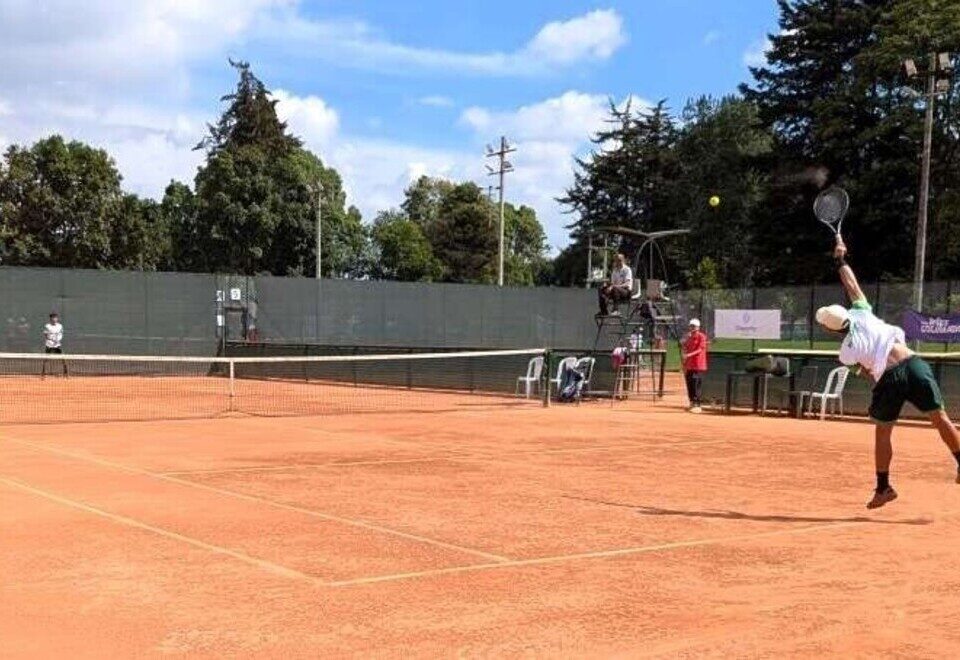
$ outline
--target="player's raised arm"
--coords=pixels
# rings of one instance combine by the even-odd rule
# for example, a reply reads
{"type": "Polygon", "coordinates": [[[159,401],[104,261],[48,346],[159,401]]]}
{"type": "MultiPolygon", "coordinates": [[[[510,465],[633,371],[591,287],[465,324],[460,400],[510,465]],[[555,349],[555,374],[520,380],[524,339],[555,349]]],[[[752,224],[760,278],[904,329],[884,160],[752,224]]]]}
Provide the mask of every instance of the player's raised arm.
{"type": "Polygon", "coordinates": [[[833,255],[838,267],[839,276],[842,284],[851,302],[865,301],[866,297],[862,290],[852,269],[846,262],[847,249],[841,237],[837,234],[837,240],[833,255]]]}

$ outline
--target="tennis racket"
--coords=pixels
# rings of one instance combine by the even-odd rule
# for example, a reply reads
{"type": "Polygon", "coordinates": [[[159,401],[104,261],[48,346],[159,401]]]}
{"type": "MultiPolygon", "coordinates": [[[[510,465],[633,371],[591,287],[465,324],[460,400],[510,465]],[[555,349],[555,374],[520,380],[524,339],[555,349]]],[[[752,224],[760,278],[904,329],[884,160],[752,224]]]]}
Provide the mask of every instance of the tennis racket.
{"type": "Polygon", "coordinates": [[[813,209],[817,219],[829,228],[838,238],[841,233],[842,222],[849,208],[849,194],[842,188],[834,186],[823,191],[816,198],[813,209]]]}

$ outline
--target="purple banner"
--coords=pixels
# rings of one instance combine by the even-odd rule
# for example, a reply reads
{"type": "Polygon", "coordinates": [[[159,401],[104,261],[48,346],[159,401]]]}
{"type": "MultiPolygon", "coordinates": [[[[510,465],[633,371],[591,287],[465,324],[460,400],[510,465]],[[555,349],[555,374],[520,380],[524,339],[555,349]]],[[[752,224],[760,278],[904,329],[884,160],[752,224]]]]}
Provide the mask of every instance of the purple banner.
{"type": "Polygon", "coordinates": [[[904,312],[902,327],[908,340],[915,340],[944,343],[955,343],[960,342],[960,315],[927,315],[911,310],[904,312]]]}

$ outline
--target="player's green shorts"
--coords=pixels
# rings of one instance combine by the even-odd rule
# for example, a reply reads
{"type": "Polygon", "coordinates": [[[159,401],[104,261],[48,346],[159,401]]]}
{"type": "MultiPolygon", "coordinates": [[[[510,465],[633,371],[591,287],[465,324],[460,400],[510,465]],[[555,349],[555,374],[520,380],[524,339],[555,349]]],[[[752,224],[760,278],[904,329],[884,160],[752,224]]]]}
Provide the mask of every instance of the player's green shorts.
{"type": "Polygon", "coordinates": [[[890,424],[898,420],[904,402],[908,401],[922,412],[928,413],[944,409],[944,401],[930,365],[917,356],[913,356],[886,371],[874,388],[869,413],[871,418],[878,423],[890,424]]]}

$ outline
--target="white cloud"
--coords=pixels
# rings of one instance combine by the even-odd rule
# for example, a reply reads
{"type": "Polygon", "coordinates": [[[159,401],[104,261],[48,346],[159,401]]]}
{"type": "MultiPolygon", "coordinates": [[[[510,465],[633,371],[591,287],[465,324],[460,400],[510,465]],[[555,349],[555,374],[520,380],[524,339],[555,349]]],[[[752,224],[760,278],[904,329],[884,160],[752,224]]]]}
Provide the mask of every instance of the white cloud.
{"type": "MultiPolygon", "coordinates": [[[[490,136],[505,134],[518,139],[529,139],[577,143],[584,142],[601,127],[609,109],[609,98],[603,95],[592,95],[574,91],[568,91],[560,96],[505,112],[497,112],[478,107],[470,107],[461,114],[460,122],[480,134],[490,136]]],[[[650,102],[632,96],[634,107],[650,106],[650,102]]]]}
{"type": "Polygon", "coordinates": [[[717,43],[720,39],[722,35],[719,30],[709,30],[704,36],[702,40],[703,45],[711,45],[717,43]]]}
{"type": "MultiPolygon", "coordinates": [[[[325,162],[337,168],[343,179],[349,202],[358,206],[366,219],[371,220],[379,211],[398,206],[402,201],[404,189],[422,175],[458,180],[473,180],[485,188],[491,181],[485,174],[484,143],[497,135],[507,134],[518,149],[510,158],[516,169],[506,180],[507,199],[535,208],[547,232],[549,243],[562,247],[569,239],[564,225],[571,221],[555,201],[572,181],[575,155],[584,155],[590,148],[589,137],[603,126],[608,107],[608,97],[569,91],[560,96],[510,110],[496,110],[474,107],[463,112],[459,123],[472,132],[464,149],[426,148],[409,143],[308,130],[302,114],[289,117],[291,130],[304,137],[306,146],[322,156],[325,162]]],[[[277,107],[282,111],[284,105],[298,104],[301,100],[288,93],[277,107]]],[[[632,97],[634,105],[646,103],[638,98],[632,97]]]]}
{"type": "Polygon", "coordinates": [[[455,104],[451,98],[440,95],[431,95],[425,96],[417,100],[420,105],[431,107],[439,107],[443,108],[448,107],[453,107],[455,104]]]}
{"type": "Polygon", "coordinates": [[[276,50],[283,50],[288,57],[308,59],[321,58],[334,65],[383,71],[406,75],[414,71],[429,70],[486,75],[510,76],[539,74],[580,62],[609,59],[627,40],[622,19],[615,10],[597,10],[568,20],[551,22],[542,27],[531,40],[513,52],[488,52],[474,53],[408,46],[391,41],[369,25],[360,21],[308,19],[294,12],[266,16],[258,23],[255,39],[268,44],[276,50]]]}
{"type": "Polygon", "coordinates": [[[206,133],[204,117],[129,103],[120,103],[100,106],[92,104],[73,106],[45,100],[24,103],[4,123],[8,141],[27,145],[57,132],[68,139],[77,139],[107,151],[115,160],[124,180],[125,188],[143,195],[158,197],[171,178],[192,181],[196,168],[203,159],[203,154],[192,149],[206,133]]]}
{"type": "Polygon", "coordinates": [[[45,2],[5,1],[0,12],[0,61],[4,61],[4,77],[7,85],[28,86],[40,81],[56,83],[68,90],[115,89],[120,86],[149,90],[162,83],[166,92],[178,92],[178,75],[171,76],[171,71],[180,72],[187,62],[204,54],[215,53],[246,31],[263,11],[289,5],[289,0],[152,0],[148,2],[131,2],[119,0],[90,0],[80,3],[70,0],[50,0],[45,2]]]}
{"type": "Polygon", "coordinates": [[[772,45],[768,38],[763,39],[753,42],[746,50],[743,55],[742,61],[745,66],[752,67],[759,67],[767,64],[766,56],[772,45]]]}
{"type": "Polygon", "coordinates": [[[622,19],[615,10],[595,10],[584,15],[565,21],[550,22],[542,28],[524,50],[527,55],[534,59],[561,64],[566,64],[581,60],[595,59],[600,60],[607,59],[627,41],[622,19]]]}
{"type": "Polygon", "coordinates": [[[295,129],[295,133],[311,144],[321,147],[326,146],[337,131],[339,126],[339,115],[324,100],[316,96],[298,97],[283,89],[273,91],[274,98],[278,101],[277,106],[278,117],[295,129]]]}
{"type": "MultiPolygon", "coordinates": [[[[297,13],[297,0],[91,0],[87,2],[0,0],[0,59],[5,65],[0,81],[0,113],[3,117],[0,147],[13,142],[27,144],[56,133],[103,148],[115,158],[128,190],[157,198],[171,178],[191,182],[205,155],[192,149],[206,134],[206,122],[215,120],[215,107],[191,107],[193,71],[222,60],[234,47],[267,41],[278,58],[293,52],[298,58],[327,57],[332,63],[401,73],[418,72],[509,76],[543,73],[580,63],[609,59],[627,40],[620,17],[614,10],[593,11],[569,20],[550,22],[513,50],[476,53],[414,47],[396,43],[362,23],[307,20],[297,13]]],[[[401,203],[403,189],[422,174],[485,184],[483,144],[503,133],[509,135],[520,149],[512,160],[518,169],[507,180],[508,199],[536,207],[554,245],[566,244],[565,222],[555,201],[572,179],[572,156],[589,148],[587,140],[606,114],[606,97],[573,91],[536,103],[509,109],[471,107],[460,114],[460,125],[468,129],[463,149],[426,148],[416,144],[344,134],[339,112],[322,97],[297,93],[289,87],[275,91],[279,116],[317,153],[341,172],[350,203],[358,205],[369,220],[379,211],[401,203]]],[[[417,100],[422,105],[444,108],[456,107],[453,99],[437,94],[417,100]]]]}

